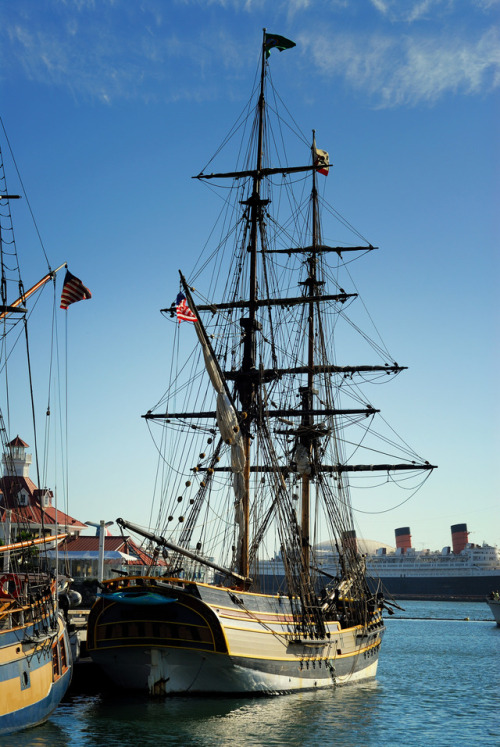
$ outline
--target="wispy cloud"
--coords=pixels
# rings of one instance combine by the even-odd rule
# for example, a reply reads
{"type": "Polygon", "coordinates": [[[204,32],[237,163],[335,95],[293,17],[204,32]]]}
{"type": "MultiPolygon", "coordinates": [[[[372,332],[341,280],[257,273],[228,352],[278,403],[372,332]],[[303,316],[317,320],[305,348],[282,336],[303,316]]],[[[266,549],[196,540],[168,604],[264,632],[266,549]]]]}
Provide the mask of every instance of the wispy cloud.
{"type": "MultiPolygon", "coordinates": [[[[0,25],[0,42],[4,48],[4,63],[0,75],[19,75],[42,84],[68,88],[76,98],[93,98],[107,103],[122,99],[154,100],[205,99],[221,95],[221,71],[224,76],[224,94],[248,69],[248,60],[256,59],[255,32],[241,25],[242,16],[261,20],[265,0],[172,0],[167,4],[159,0],[143,0],[137,4],[125,4],[112,0],[48,0],[43,6],[22,2],[9,8],[9,22],[0,25]],[[197,11],[196,24],[192,22],[194,7],[197,11]]],[[[489,24],[493,6],[500,6],[500,0],[471,0],[472,17],[457,12],[457,0],[366,0],[361,14],[358,0],[276,0],[268,23],[298,43],[297,54],[308,60],[308,76],[311,60],[325,80],[344,79],[352,90],[368,97],[374,106],[413,106],[423,102],[433,103],[445,94],[470,95],[485,94],[500,85],[500,47],[498,30],[489,24]],[[315,20],[319,11],[324,11],[320,26],[315,20]]]]}
{"type": "Polygon", "coordinates": [[[434,101],[444,94],[450,92],[461,92],[467,94],[477,94],[499,86],[500,82],[500,43],[499,34],[493,29],[484,34],[474,43],[465,44],[460,41],[451,41],[444,46],[436,39],[422,42],[413,39],[408,41],[404,63],[389,79],[387,88],[383,93],[388,103],[434,101]]]}
{"type": "Polygon", "coordinates": [[[139,7],[124,13],[113,0],[101,0],[98,13],[94,13],[95,0],[56,0],[58,13],[42,20],[36,11],[28,15],[20,14],[12,24],[0,31],[10,51],[9,57],[12,74],[17,75],[23,70],[25,78],[42,84],[68,88],[76,98],[92,98],[107,102],[125,99],[151,100],[157,98],[176,100],[180,98],[202,99],[211,96],[210,87],[203,79],[208,64],[219,59],[224,49],[223,64],[232,65],[236,51],[235,44],[223,30],[204,38],[204,31],[192,34],[180,24],[175,25],[161,14],[162,4],[145,2],[139,7]],[[191,85],[184,84],[191,77],[191,85]]]}
{"type": "Polygon", "coordinates": [[[445,7],[450,8],[453,4],[454,0],[412,0],[402,3],[398,0],[370,0],[374,8],[383,15],[388,17],[394,21],[412,22],[420,18],[424,17],[428,14],[437,10],[441,10],[445,7]]]}
{"type": "Polygon", "coordinates": [[[500,86],[500,39],[497,29],[488,29],[476,39],[408,36],[396,37],[378,33],[365,37],[340,35],[334,37],[330,35],[319,38],[314,34],[302,35],[301,42],[309,51],[324,76],[344,77],[352,87],[370,95],[376,105],[387,107],[405,105],[413,106],[423,102],[432,103],[448,93],[477,94],[485,93],[500,86]]]}
{"type": "MultiPolygon", "coordinates": [[[[464,0],[403,0],[369,0],[374,9],[394,23],[411,23],[420,20],[430,20],[440,14],[460,14],[464,9],[464,0]]],[[[469,10],[477,9],[479,11],[487,12],[496,6],[500,5],[500,0],[468,0],[469,10]]]]}

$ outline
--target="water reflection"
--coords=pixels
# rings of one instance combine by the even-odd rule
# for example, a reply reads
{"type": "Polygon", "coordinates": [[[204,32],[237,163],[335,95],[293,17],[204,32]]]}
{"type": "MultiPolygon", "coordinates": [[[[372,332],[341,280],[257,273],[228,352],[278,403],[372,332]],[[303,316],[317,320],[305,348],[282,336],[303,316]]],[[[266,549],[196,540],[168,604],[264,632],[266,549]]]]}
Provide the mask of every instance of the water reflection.
{"type": "Polygon", "coordinates": [[[376,717],[379,688],[376,682],[334,690],[261,698],[171,698],[160,702],[126,695],[79,697],[69,699],[60,706],[50,722],[42,726],[0,741],[0,747],[92,747],[96,744],[104,744],[108,747],[144,747],[166,745],[202,747],[226,747],[238,745],[305,745],[346,743],[351,744],[367,743],[363,735],[369,734],[373,727],[372,719],[376,717]]]}
{"type": "Polygon", "coordinates": [[[0,738],[0,747],[89,747],[100,744],[110,747],[162,747],[167,744],[182,747],[254,747],[261,746],[312,747],[318,745],[391,745],[500,744],[500,732],[496,715],[499,709],[500,669],[497,663],[500,650],[500,630],[492,620],[486,621],[483,606],[429,605],[412,602],[412,619],[388,619],[377,681],[333,690],[264,698],[173,698],[162,701],[153,701],[116,692],[111,696],[81,695],[67,699],[45,725],[10,737],[0,738]]]}
{"type": "Polygon", "coordinates": [[[57,745],[57,747],[70,743],[66,741],[65,731],[52,721],[48,721],[43,725],[19,732],[12,735],[0,736],[0,747],[49,747],[49,745],[57,745]]]}
{"type": "Polygon", "coordinates": [[[108,698],[100,700],[92,710],[90,732],[80,732],[80,741],[66,743],[83,745],[103,741],[107,746],[136,747],[139,740],[142,745],[168,744],[200,747],[246,745],[300,745],[317,744],[321,741],[332,744],[334,734],[337,740],[350,734],[350,741],[357,731],[360,738],[350,744],[363,743],[362,735],[371,732],[371,720],[375,716],[378,687],[377,682],[330,691],[292,694],[288,696],[250,699],[173,698],[160,702],[134,698],[108,698]]]}

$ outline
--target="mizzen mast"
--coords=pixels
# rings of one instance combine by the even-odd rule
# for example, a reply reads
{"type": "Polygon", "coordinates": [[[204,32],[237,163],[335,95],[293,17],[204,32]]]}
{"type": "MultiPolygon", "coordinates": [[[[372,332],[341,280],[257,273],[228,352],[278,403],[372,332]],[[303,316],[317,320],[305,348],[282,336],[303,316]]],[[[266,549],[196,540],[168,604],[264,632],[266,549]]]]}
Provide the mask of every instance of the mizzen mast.
{"type": "MultiPolygon", "coordinates": [[[[299,388],[303,412],[301,434],[299,438],[299,443],[305,457],[305,466],[302,472],[302,492],[301,535],[303,564],[304,569],[310,567],[310,492],[311,458],[315,440],[313,432],[314,416],[312,412],[313,406],[313,397],[317,393],[314,387],[314,366],[315,362],[314,345],[316,316],[318,305],[315,300],[320,294],[320,287],[322,283],[317,279],[317,265],[318,259],[317,248],[321,243],[320,226],[317,197],[316,171],[312,170],[312,191],[311,195],[312,217],[312,242],[307,259],[308,275],[306,280],[301,284],[305,286],[309,300],[308,304],[307,379],[307,386],[299,388]]],[[[313,165],[316,158],[316,150],[315,131],[313,131],[312,156],[313,165]]]]}

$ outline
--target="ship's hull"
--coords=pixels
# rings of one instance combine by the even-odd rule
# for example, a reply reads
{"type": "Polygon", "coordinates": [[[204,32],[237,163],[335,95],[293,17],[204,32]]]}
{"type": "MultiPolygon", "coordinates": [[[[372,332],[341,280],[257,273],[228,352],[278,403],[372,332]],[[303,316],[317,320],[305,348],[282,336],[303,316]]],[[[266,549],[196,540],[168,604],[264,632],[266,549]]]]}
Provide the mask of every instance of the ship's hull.
{"type": "Polygon", "coordinates": [[[429,577],[421,576],[385,577],[381,579],[385,589],[396,599],[445,600],[482,601],[489,591],[499,585],[500,575],[468,575],[466,576],[451,576],[429,577]]]}
{"type": "Polygon", "coordinates": [[[118,601],[104,597],[95,604],[89,616],[87,647],[92,658],[117,685],[130,689],[143,690],[153,695],[197,693],[251,694],[288,692],[303,689],[325,688],[359,681],[375,677],[384,627],[380,613],[374,613],[370,626],[341,629],[339,621],[327,621],[325,640],[305,640],[297,635],[298,620],[292,615],[288,598],[248,593],[200,584],[181,586],[163,584],[160,596],[168,597],[170,601],[143,605],[126,602],[126,594],[118,601]]]}
{"type": "Polygon", "coordinates": [[[487,599],[486,601],[489,607],[498,626],[500,626],[500,599],[487,599]]]}
{"type": "MultiPolygon", "coordinates": [[[[385,575],[379,578],[374,576],[367,579],[370,589],[376,593],[381,582],[386,593],[396,599],[419,600],[448,600],[483,601],[492,588],[500,588],[500,574],[464,575],[443,575],[427,576],[415,574],[411,575],[400,574],[402,575],[385,575]]],[[[278,593],[285,583],[284,576],[273,576],[269,575],[260,576],[261,589],[268,593],[278,593]]]]}
{"type": "Polygon", "coordinates": [[[12,733],[44,722],[59,704],[67,691],[71,681],[72,669],[71,650],[66,626],[62,616],[58,616],[56,631],[49,635],[37,635],[41,625],[25,624],[15,624],[23,621],[17,612],[3,615],[2,621],[6,622],[10,619],[13,624],[0,629],[0,735],[12,733]]]}

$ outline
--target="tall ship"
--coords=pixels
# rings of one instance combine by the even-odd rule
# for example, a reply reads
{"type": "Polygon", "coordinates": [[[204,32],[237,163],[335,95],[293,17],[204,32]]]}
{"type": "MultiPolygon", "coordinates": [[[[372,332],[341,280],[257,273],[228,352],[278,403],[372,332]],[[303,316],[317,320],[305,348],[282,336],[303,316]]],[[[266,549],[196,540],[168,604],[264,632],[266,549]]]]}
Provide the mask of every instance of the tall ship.
{"type": "Polygon", "coordinates": [[[359,682],[375,677],[384,630],[383,608],[391,605],[369,586],[364,559],[356,550],[350,476],[387,477],[402,474],[419,485],[434,467],[410,450],[406,442],[396,443],[372,426],[379,412],[361,392],[361,384],[389,380],[403,370],[378,341],[369,347],[376,360],[356,365],[341,357],[359,352],[347,343],[346,334],[360,330],[348,313],[358,294],[347,289],[353,260],[371,253],[375,248],[329,205],[323,196],[332,166],[327,152],[301,134],[273,84],[270,63],[293,64],[293,41],[264,31],[252,98],[218,151],[223,171],[208,163],[195,178],[220,196],[218,222],[188,280],[180,273],[178,296],[163,312],[172,325],[171,367],[165,396],[144,416],[160,454],[155,523],[148,527],[117,518],[119,526],[141,536],[150,553],[168,563],[165,576],[122,576],[106,582],[89,616],[86,647],[90,655],[118,685],[155,694],[202,693],[279,693],[359,682]],[[284,566],[285,583],[279,593],[266,593],[260,585],[259,566],[278,547],[284,566]],[[325,579],[315,547],[320,537],[339,551],[340,571],[325,579]],[[323,233],[321,215],[327,211],[336,228],[351,240],[329,241],[323,233]],[[237,163],[223,169],[226,150],[231,150],[237,163]],[[299,134],[294,145],[284,146],[292,133],[299,134]]]}
{"type": "MultiPolygon", "coordinates": [[[[8,192],[3,157],[0,149],[0,369],[2,373],[2,390],[0,396],[0,446],[2,453],[3,474],[0,478],[0,527],[4,530],[0,551],[0,736],[43,723],[59,704],[69,687],[72,674],[72,656],[66,619],[59,608],[58,581],[48,570],[47,550],[57,544],[65,534],[52,533],[43,521],[48,489],[37,489],[28,476],[31,455],[26,456],[27,444],[17,436],[11,439],[8,434],[9,421],[29,403],[34,422],[36,412],[32,377],[34,365],[29,348],[28,319],[34,308],[28,309],[27,300],[54,278],[57,270],[49,272],[26,292],[21,277],[13,224],[11,205],[20,196],[8,192]],[[33,508],[29,505],[31,493],[35,491],[39,507],[40,537],[33,534],[33,508]],[[17,389],[25,379],[27,384],[21,396],[17,396],[17,389]]],[[[41,462],[37,459],[37,470],[41,462]]]]}
{"type": "MultiPolygon", "coordinates": [[[[365,559],[370,587],[375,590],[381,584],[386,594],[395,599],[415,599],[483,601],[486,595],[493,589],[500,588],[500,549],[485,543],[479,545],[468,541],[469,532],[465,523],[451,525],[451,546],[445,546],[436,552],[426,549],[418,550],[412,547],[412,538],[409,526],[395,529],[395,548],[377,542],[354,537],[358,551],[365,559]]],[[[282,558],[278,555],[261,566],[261,586],[268,591],[277,592],[285,585],[285,577],[282,558]]],[[[325,579],[339,572],[340,559],[338,553],[327,543],[320,543],[316,548],[318,566],[325,574],[325,579]]]]}

